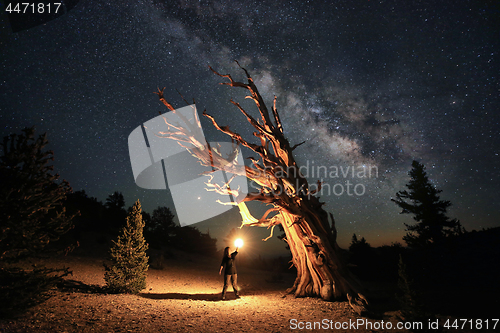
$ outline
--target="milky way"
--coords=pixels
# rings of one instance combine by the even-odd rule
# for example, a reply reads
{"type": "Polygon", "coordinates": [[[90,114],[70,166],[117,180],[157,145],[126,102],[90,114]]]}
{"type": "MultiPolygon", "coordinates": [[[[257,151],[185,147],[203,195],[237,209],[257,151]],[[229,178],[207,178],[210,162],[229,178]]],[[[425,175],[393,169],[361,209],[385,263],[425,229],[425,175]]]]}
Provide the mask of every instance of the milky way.
{"type": "MultiPolygon", "coordinates": [[[[416,159],[424,163],[434,184],[443,190],[442,197],[454,203],[449,215],[460,219],[467,230],[498,226],[498,205],[494,197],[499,189],[499,75],[500,6],[492,1],[324,1],[125,1],[116,2],[81,1],[67,14],[43,25],[16,33],[10,31],[4,17],[1,34],[0,87],[2,136],[26,126],[36,125],[38,132],[48,132],[57,170],[77,190],[83,189],[90,195],[102,200],[115,191],[124,193],[128,206],[138,197],[149,212],[160,205],[171,204],[168,193],[138,189],[132,175],[127,145],[129,132],[164,109],[153,92],[164,85],[167,99],[177,107],[184,106],[176,88],[188,99],[195,98],[198,106],[246,137],[251,137],[252,131],[243,117],[228,101],[233,98],[255,113],[242,91],[217,84],[222,81],[208,69],[208,65],[239,80],[245,79],[234,60],[249,70],[266,100],[271,103],[275,95],[285,130],[292,145],[305,141],[295,152],[300,165],[335,167],[377,167],[375,177],[323,177],[324,183],[345,185],[346,181],[364,186],[364,195],[323,193],[322,199],[337,218],[341,244],[346,245],[353,232],[377,245],[401,240],[404,230],[403,222],[412,223],[411,217],[401,215],[389,199],[407,183],[411,160],[416,159]]],[[[224,140],[224,136],[214,130],[205,118],[201,120],[206,134],[210,140],[224,140]]]]}

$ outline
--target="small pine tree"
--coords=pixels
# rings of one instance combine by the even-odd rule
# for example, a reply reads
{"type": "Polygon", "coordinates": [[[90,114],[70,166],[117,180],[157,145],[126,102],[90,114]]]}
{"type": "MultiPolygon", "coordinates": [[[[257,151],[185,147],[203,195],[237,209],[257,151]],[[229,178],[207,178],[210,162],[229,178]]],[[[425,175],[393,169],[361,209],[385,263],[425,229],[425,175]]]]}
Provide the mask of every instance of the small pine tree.
{"type": "Polygon", "coordinates": [[[146,254],[148,247],[143,235],[144,224],[142,217],[141,206],[138,199],[127,217],[126,224],[117,240],[113,241],[113,245],[110,250],[111,259],[114,264],[110,267],[105,264],[105,279],[108,289],[113,292],[124,293],[137,293],[146,287],[146,278],[148,267],[148,258],[146,254]]]}

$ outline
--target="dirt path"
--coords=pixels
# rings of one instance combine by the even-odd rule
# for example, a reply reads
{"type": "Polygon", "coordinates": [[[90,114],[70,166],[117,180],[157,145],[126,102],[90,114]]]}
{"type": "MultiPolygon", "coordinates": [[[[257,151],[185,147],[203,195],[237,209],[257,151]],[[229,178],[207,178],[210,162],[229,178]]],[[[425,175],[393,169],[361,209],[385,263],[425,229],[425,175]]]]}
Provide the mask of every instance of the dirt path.
{"type": "MultiPolygon", "coordinates": [[[[284,283],[274,283],[269,281],[269,275],[264,272],[239,268],[238,277],[242,298],[236,299],[229,288],[227,300],[220,300],[222,277],[218,275],[218,262],[214,260],[205,260],[197,263],[189,259],[178,261],[167,261],[163,270],[149,270],[146,289],[138,295],[122,295],[94,293],[88,285],[104,286],[104,271],[101,260],[87,257],[67,257],[56,262],[51,261],[51,267],[69,266],[74,274],[69,278],[79,282],[73,289],[54,291],[54,296],[44,303],[34,308],[22,317],[15,320],[0,321],[0,332],[216,332],[278,332],[301,331],[302,325],[307,332],[321,331],[350,332],[395,332],[395,330],[374,329],[366,330],[364,326],[353,329],[335,329],[335,324],[354,322],[363,319],[353,313],[345,302],[326,302],[312,298],[296,299],[290,296],[281,298],[283,291],[293,283],[293,276],[285,276],[284,283]],[[314,330],[306,329],[308,323],[320,322],[323,329],[314,330]]],[[[396,321],[392,316],[375,319],[367,319],[376,325],[390,321],[396,326],[396,321]]]]}

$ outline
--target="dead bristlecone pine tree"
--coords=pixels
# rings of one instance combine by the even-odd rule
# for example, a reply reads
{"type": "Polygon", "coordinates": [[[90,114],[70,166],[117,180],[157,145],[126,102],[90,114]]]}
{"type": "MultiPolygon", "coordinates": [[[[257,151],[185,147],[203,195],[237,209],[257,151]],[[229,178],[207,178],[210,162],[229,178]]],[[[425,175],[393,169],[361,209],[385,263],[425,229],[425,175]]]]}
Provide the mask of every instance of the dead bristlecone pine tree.
{"type": "Polygon", "coordinates": [[[272,228],[281,225],[286,235],[284,239],[288,244],[293,257],[293,264],[297,270],[297,277],[294,284],[287,292],[297,297],[320,297],[325,300],[348,300],[352,308],[359,313],[365,312],[367,303],[358,280],[349,271],[336,240],[337,234],[333,217],[325,211],[318,195],[321,189],[321,182],[311,187],[295,160],[292,152],[302,144],[291,145],[285,135],[277,108],[277,100],[275,96],[272,106],[268,108],[248,71],[241,67],[246,77],[246,82],[235,81],[229,74],[223,75],[210,68],[217,75],[227,80],[224,85],[247,90],[249,99],[255,102],[260,117],[256,119],[237,102],[230,100],[253,127],[256,140],[248,141],[228,126],[221,126],[207,111],[202,114],[212,122],[216,129],[227,135],[235,147],[234,151],[226,155],[216,146],[205,144],[196,112],[193,113],[194,124],[176,110],[164,97],[164,89],[160,89],[157,93],[162,103],[182,120],[180,123],[172,123],[165,117],[165,130],[154,135],[178,141],[179,145],[186,148],[203,166],[210,167],[214,170],[223,170],[233,175],[244,176],[251,182],[260,186],[259,190],[247,194],[239,192],[238,186],[231,186],[232,177],[223,185],[207,181],[207,189],[223,195],[231,195],[238,199],[233,204],[238,206],[242,219],[242,226],[254,226],[272,228]],[[267,205],[270,209],[259,219],[251,215],[246,205],[248,201],[258,201],[267,205]],[[255,156],[249,157],[251,165],[240,165],[237,161],[238,154],[236,149],[238,145],[248,148],[255,156]]]}
{"type": "Polygon", "coordinates": [[[146,287],[146,279],[148,267],[148,258],[146,254],[148,246],[143,235],[143,231],[145,224],[142,218],[141,204],[138,200],[133,206],[132,211],[128,214],[125,227],[121,231],[121,233],[116,241],[113,241],[113,245],[110,250],[112,266],[105,265],[105,277],[106,285],[110,292],[123,293],[137,293],[146,287]]]}

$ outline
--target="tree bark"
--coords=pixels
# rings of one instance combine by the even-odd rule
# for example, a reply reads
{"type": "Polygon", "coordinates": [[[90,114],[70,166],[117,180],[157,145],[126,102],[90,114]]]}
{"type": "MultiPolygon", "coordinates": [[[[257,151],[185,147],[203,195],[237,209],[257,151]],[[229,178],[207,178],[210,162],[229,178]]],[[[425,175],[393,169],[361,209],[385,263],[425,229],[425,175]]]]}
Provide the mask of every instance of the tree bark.
{"type": "MultiPolygon", "coordinates": [[[[208,117],[216,128],[229,136],[234,143],[244,146],[257,154],[260,158],[252,158],[252,166],[241,166],[236,163],[235,156],[223,157],[215,147],[204,148],[197,140],[197,135],[189,130],[182,131],[182,126],[171,125],[181,130],[170,137],[177,140],[182,145],[188,142],[195,148],[188,149],[202,164],[244,176],[261,186],[261,191],[247,194],[238,205],[242,219],[242,225],[272,227],[281,224],[285,232],[287,242],[291,250],[293,264],[297,270],[297,277],[293,286],[286,292],[297,297],[320,297],[325,300],[348,300],[352,308],[359,314],[365,312],[368,303],[362,292],[361,285],[348,269],[342,257],[342,252],[336,241],[336,230],[333,216],[328,214],[322,207],[323,203],[314,195],[322,189],[319,181],[315,190],[310,190],[307,179],[302,175],[292,153],[301,143],[292,147],[284,135],[283,128],[276,106],[276,96],[270,113],[251,77],[246,69],[239,67],[245,72],[248,83],[234,81],[230,75],[223,75],[210,68],[216,74],[230,81],[221,84],[247,89],[251,94],[247,97],[255,102],[261,117],[259,122],[246,112],[237,102],[231,101],[257,131],[253,134],[260,140],[260,145],[248,142],[237,133],[233,132],[228,126],[220,126],[214,118],[204,111],[204,116],[208,117]],[[246,207],[246,201],[260,201],[272,207],[259,219],[253,218],[246,207]],[[268,217],[271,213],[276,215],[268,217]]],[[[208,189],[223,194],[239,195],[238,190],[231,189],[230,180],[223,186],[208,182],[208,189]]],[[[162,102],[171,110],[176,111],[163,97],[163,90],[159,90],[158,94],[162,102]]]]}
{"type": "Polygon", "coordinates": [[[296,216],[286,213],[282,213],[282,225],[285,231],[286,239],[292,253],[293,262],[297,270],[297,277],[293,286],[287,292],[292,293],[297,297],[313,296],[320,297],[325,300],[342,300],[347,298],[352,308],[360,314],[366,310],[367,301],[361,292],[362,288],[356,279],[346,267],[341,257],[341,251],[334,238],[335,230],[326,231],[323,226],[328,225],[328,219],[325,220],[326,214],[321,214],[322,208],[317,213],[307,214],[303,216],[296,216]],[[324,218],[318,215],[325,215],[324,218]]]}

